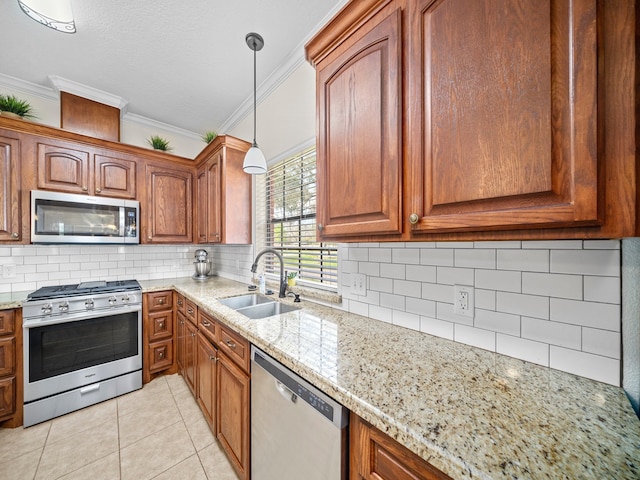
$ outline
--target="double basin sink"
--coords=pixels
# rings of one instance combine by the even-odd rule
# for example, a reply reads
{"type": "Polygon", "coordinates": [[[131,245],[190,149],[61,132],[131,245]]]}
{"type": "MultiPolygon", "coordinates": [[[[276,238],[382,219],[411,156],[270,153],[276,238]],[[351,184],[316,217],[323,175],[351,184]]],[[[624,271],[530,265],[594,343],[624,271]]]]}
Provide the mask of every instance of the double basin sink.
{"type": "Polygon", "coordinates": [[[254,294],[248,294],[239,296],[218,300],[224,305],[251,319],[259,319],[294,311],[300,308],[281,303],[265,296],[254,294]]]}

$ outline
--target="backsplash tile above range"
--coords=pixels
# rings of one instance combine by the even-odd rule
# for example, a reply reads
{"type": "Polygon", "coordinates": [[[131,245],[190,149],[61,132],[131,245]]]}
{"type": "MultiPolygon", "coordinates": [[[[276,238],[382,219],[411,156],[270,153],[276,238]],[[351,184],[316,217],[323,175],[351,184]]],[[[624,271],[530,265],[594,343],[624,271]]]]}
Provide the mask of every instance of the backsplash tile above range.
{"type": "Polygon", "coordinates": [[[339,249],[340,280],[345,310],[366,316],[615,385],[620,385],[621,353],[621,241],[576,241],[404,243],[378,243],[340,244],[339,249]],[[474,287],[475,317],[460,316],[454,309],[454,284],[474,287]],[[351,290],[351,275],[355,273],[366,275],[366,295],[356,295],[351,290]]]}

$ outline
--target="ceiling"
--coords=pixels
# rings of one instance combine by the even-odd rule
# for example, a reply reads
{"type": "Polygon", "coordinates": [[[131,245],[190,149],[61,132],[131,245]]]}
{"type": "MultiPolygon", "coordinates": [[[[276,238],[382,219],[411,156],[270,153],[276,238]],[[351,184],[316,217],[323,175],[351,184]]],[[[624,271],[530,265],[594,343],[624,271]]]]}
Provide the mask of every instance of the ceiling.
{"type": "Polygon", "coordinates": [[[257,86],[276,81],[286,68],[304,57],[304,43],[344,4],[346,0],[107,0],[71,0],[77,31],[74,35],[57,32],[34,21],[22,12],[16,0],[3,0],[0,10],[0,73],[41,86],[51,87],[50,75],[121,98],[127,103],[125,111],[199,134],[212,130],[218,131],[242,110],[243,115],[253,105],[253,52],[245,43],[245,34],[255,31],[264,37],[265,47],[257,53],[257,86]]]}

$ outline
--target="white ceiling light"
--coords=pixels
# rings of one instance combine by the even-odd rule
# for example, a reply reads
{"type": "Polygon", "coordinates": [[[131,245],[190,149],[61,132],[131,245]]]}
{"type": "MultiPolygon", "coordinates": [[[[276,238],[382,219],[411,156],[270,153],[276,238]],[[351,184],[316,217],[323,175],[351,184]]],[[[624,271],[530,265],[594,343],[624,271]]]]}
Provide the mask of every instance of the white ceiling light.
{"type": "Polygon", "coordinates": [[[251,175],[264,174],[267,172],[267,168],[266,159],[256,143],[256,57],[256,52],[262,49],[264,45],[264,40],[258,33],[250,33],[246,35],[246,41],[249,47],[254,53],[254,135],[252,147],[248,150],[244,159],[243,166],[243,171],[251,175]]]}
{"type": "Polygon", "coordinates": [[[55,30],[66,33],[75,33],[76,29],[71,7],[71,0],[18,0],[18,3],[25,14],[40,23],[55,30]]]}

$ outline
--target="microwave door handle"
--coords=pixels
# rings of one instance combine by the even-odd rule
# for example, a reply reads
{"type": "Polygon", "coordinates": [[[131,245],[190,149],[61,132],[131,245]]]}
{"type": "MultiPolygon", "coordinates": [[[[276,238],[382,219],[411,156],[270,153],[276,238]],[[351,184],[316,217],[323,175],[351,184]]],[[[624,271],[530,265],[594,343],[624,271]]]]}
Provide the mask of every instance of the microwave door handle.
{"type": "Polygon", "coordinates": [[[124,206],[120,206],[122,207],[119,207],[119,237],[124,239],[125,235],[125,228],[126,230],[125,220],[126,216],[125,215],[126,207],[124,206]]]}

